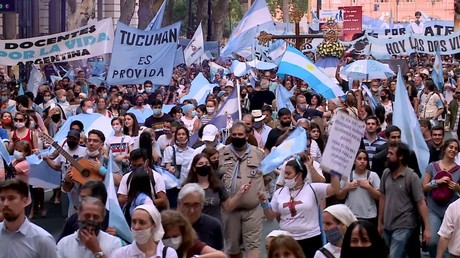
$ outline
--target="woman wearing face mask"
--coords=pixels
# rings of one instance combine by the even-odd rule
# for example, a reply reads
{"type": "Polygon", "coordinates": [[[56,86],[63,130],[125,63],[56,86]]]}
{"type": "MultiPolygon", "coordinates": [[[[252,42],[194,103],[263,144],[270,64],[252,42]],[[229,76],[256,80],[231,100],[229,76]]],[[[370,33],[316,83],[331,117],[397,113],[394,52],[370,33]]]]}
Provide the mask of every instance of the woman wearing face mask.
{"type": "Polygon", "coordinates": [[[2,113],[1,118],[1,122],[2,128],[6,130],[9,133],[14,129],[12,115],[10,112],[6,111],[2,113]]]}
{"type": "MultiPolygon", "coordinates": [[[[113,136],[107,139],[106,144],[107,146],[107,150],[111,150],[112,154],[117,165],[121,168],[123,173],[127,173],[129,169],[129,153],[133,150],[134,139],[129,136],[124,134],[122,130],[122,121],[118,118],[113,118],[111,122],[112,127],[114,132],[113,136]]],[[[108,152],[106,156],[108,156],[108,152]]]]}
{"type": "Polygon", "coordinates": [[[48,129],[48,133],[51,137],[55,137],[54,136],[65,122],[66,121],[64,117],[62,116],[63,112],[63,110],[58,106],[53,104],[49,106],[49,108],[44,111],[46,117],[44,121],[45,125],[48,129]]]}
{"type": "Polygon", "coordinates": [[[177,106],[173,106],[175,107],[172,107],[169,113],[170,116],[174,118],[176,122],[182,123],[181,119],[183,116],[182,110],[181,107],[177,106]]]}
{"type": "MultiPolygon", "coordinates": [[[[185,180],[189,172],[188,170],[192,157],[194,150],[188,146],[189,137],[189,133],[186,127],[180,127],[176,129],[174,137],[174,145],[169,146],[165,149],[163,157],[162,164],[168,171],[179,179],[182,185],[185,180]]],[[[175,208],[177,203],[177,195],[180,189],[175,188],[167,190],[167,195],[170,202],[171,208],[175,208]]]]}
{"type": "Polygon", "coordinates": [[[180,119],[188,130],[189,130],[191,136],[192,135],[199,129],[199,122],[200,122],[197,116],[197,111],[195,110],[195,106],[192,104],[187,104],[182,107],[183,114],[184,114],[180,119]]]}
{"type": "Polygon", "coordinates": [[[375,226],[368,222],[359,220],[353,223],[349,226],[343,238],[341,252],[340,257],[343,258],[388,258],[388,250],[383,240],[380,236],[375,226]]]}
{"type": "Polygon", "coordinates": [[[98,100],[96,101],[97,105],[97,109],[95,113],[98,113],[104,116],[106,116],[110,118],[112,118],[112,114],[107,108],[107,102],[105,98],[101,97],[96,99],[98,100]]]}
{"type": "Polygon", "coordinates": [[[11,143],[14,144],[9,144],[8,149],[9,153],[13,155],[14,146],[17,141],[23,140],[29,142],[33,150],[38,149],[38,139],[37,134],[30,130],[30,119],[28,115],[21,112],[17,112],[14,117],[14,125],[15,129],[10,132],[9,137],[11,143]]]}
{"type": "Polygon", "coordinates": [[[207,147],[201,152],[204,154],[209,157],[210,161],[211,167],[213,170],[213,171],[217,172],[218,167],[219,163],[219,154],[218,150],[214,147],[207,147]]]}
{"type": "Polygon", "coordinates": [[[122,114],[126,114],[126,113],[131,107],[132,106],[130,101],[128,100],[130,99],[123,98],[121,101],[121,106],[120,104],[119,109],[121,113],[122,114]]]}
{"type": "Polygon", "coordinates": [[[131,220],[131,228],[134,240],[132,244],[123,247],[117,250],[114,255],[113,258],[138,257],[144,257],[146,258],[151,257],[174,258],[178,258],[176,251],[172,248],[165,246],[161,240],[165,233],[162,224],[162,219],[160,214],[154,205],[149,204],[141,205],[135,208],[131,220]]]}
{"type": "Polygon", "coordinates": [[[217,101],[214,99],[208,99],[206,102],[206,114],[201,117],[201,121],[202,125],[206,125],[215,115],[216,111],[217,113],[216,107],[217,109],[217,101]]]}
{"type": "Polygon", "coordinates": [[[222,252],[214,249],[198,239],[197,235],[189,221],[179,212],[172,210],[166,210],[161,212],[161,220],[165,233],[163,239],[163,243],[167,246],[174,248],[177,252],[179,258],[189,258],[198,256],[205,258],[226,258],[226,255],[222,252]]]}
{"type": "Polygon", "coordinates": [[[140,94],[135,97],[135,106],[131,107],[127,112],[135,114],[136,117],[139,118],[139,123],[144,124],[146,118],[147,118],[153,114],[153,111],[149,105],[144,105],[144,97],[140,94]],[[143,122],[142,120],[143,118],[143,122]]]}
{"type": "Polygon", "coordinates": [[[218,178],[215,171],[212,168],[210,159],[204,154],[200,153],[193,158],[190,171],[184,185],[188,183],[197,183],[205,190],[205,203],[203,209],[203,213],[211,216],[221,221],[221,207],[226,211],[230,212],[235,209],[240,199],[250,186],[250,184],[244,184],[233,197],[229,197],[224,185],[218,178]]]}
{"type": "Polygon", "coordinates": [[[338,204],[327,207],[323,212],[323,226],[326,237],[328,243],[316,252],[314,258],[327,258],[332,257],[339,258],[341,250],[342,240],[348,226],[357,220],[353,213],[346,205],[342,204],[338,204]]]}
{"type": "Polygon", "coordinates": [[[321,236],[320,211],[320,200],[336,194],[340,188],[340,175],[331,171],[331,184],[323,183],[318,183],[306,184],[305,179],[307,175],[307,167],[297,158],[287,162],[285,169],[285,183],[283,187],[275,191],[270,204],[264,192],[259,193],[259,199],[265,215],[268,220],[272,220],[276,218],[280,218],[280,229],[287,231],[292,234],[293,238],[301,245],[306,257],[313,257],[316,251],[323,245],[321,236]]]}
{"type": "Polygon", "coordinates": [[[109,111],[112,115],[112,117],[118,117],[120,114],[120,107],[119,102],[120,102],[118,98],[118,94],[115,94],[111,96],[109,101],[110,105],[108,109],[108,113],[109,111]]]}

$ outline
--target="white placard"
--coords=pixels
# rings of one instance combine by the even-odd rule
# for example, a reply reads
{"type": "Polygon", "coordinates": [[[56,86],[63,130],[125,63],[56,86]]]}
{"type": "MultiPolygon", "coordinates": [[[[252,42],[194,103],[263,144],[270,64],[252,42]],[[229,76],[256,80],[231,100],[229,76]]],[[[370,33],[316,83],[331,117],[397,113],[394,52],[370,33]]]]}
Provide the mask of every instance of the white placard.
{"type": "Polygon", "coordinates": [[[330,131],[326,147],[321,161],[321,165],[325,171],[334,171],[339,173],[345,177],[349,176],[356,157],[365,128],[364,122],[358,120],[342,112],[338,112],[334,118],[334,122],[330,131]]]}

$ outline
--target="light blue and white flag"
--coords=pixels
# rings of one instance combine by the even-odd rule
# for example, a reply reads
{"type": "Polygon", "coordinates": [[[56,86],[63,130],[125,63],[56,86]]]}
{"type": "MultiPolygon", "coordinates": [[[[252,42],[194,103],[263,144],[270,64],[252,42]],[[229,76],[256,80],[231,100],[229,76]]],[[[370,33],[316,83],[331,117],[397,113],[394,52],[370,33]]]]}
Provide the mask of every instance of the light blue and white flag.
{"type": "Polygon", "coordinates": [[[326,75],[320,70],[306,57],[298,50],[290,46],[286,51],[280,63],[278,70],[278,74],[286,74],[294,76],[299,78],[307,82],[309,86],[319,94],[323,96],[328,100],[334,98],[344,95],[344,93],[340,87],[326,75]]]}
{"type": "Polygon", "coordinates": [[[0,142],[0,154],[1,156],[5,161],[8,165],[11,164],[11,158],[8,151],[5,146],[4,143],[5,142],[0,142]]]}
{"type": "MultiPolygon", "coordinates": [[[[35,187],[38,187],[46,189],[54,189],[60,187],[61,181],[61,173],[51,168],[45,161],[35,154],[26,157],[26,159],[30,165],[29,178],[29,184],[35,187]]],[[[45,150],[40,153],[40,157],[41,156],[48,154],[49,150],[45,150]]]]}
{"type": "Polygon", "coordinates": [[[268,62],[256,60],[253,60],[246,63],[251,67],[255,68],[259,70],[271,70],[276,68],[278,66],[274,63],[268,62]]]}
{"type": "Polygon", "coordinates": [[[174,67],[178,66],[185,63],[184,54],[182,47],[179,47],[176,51],[174,63],[174,67]]]}
{"type": "Polygon", "coordinates": [[[435,59],[434,61],[433,68],[431,76],[434,83],[437,87],[438,89],[442,91],[444,84],[443,69],[442,60],[439,47],[438,47],[436,51],[435,59]]]}
{"type": "Polygon", "coordinates": [[[407,144],[411,150],[415,152],[422,177],[429,162],[430,153],[422,134],[419,123],[410,101],[408,95],[402,76],[401,68],[399,67],[397,79],[395,101],[393,104],[393,125],[398,126],[401,130],[401,138],[402,142],[407,144]]]}
{"type": "Polygon", "coordinates": [[[165,183],[165,187],[167,190],[175,188],[180,185],[180,183],[179,179],[172,174],[167,170],[166,169],[159,166],[154,166],[154,170],[159,173],[162,177],[165,183]]]}
{"type": "Polygon", "coordinates": [[[130,228],[127,223],[122,210],[120,206],[117,198],[117,194],[113,178],[113,156],[110,151],[107,171],[105,177],[104,183],[106,187],[107,191],[107,197],[106,208],[109,212],[109,227],[112,227],[116,229],[118,235],[124,240],[128,242],[133,242],[133,237],[130,228]]]}
{"type": "Polygon", "coordinates": [[[113,48],[113,53],[106,80],[110,84],[143,84],[146,80],[150,80],[153,84],[160,85],[168,85],[171,79],[174,66],[174,61],[180,34],[180,22],[171,25],[160,29],[146,31],[137,29],[124,24],[118,21],[113,48]]]}
{"type": "Polygon", "coordinates": [[[214,62],[209,62],[210,69],[211,81],[219,71],[219,69],[222,69],[223,71],[222,77],[230,73],[230,70],[221,66],[214,62]]]}
{"type": "Polygon", "coordinates": [[[247,73],[248,68],[246,63],[245,62],[241,62],[237,60],[233,60],[232,63],[232,65],[230,67],[230,72],[232,72],[235,76],[240,77],[246,75],[247,73]]]}
{"type": "Polygon", "coordinates": [[[54,86],[56,82],[57,81],[63,80],[62,79],[62,77],[53,75],[50,76],[51,82],[54,86]]]}
{"type": "Polygon", "coordinates": [[[234,53],[236,53],[241,50],[247,49],[249,47],[253,46],[255,38],[260,31],[268,31],[266,32],[274,31],[275,25],[272,16],[265,0],[256,0],[254,3],[241,20],[237,26],[233,31],[231,36],[228,41],[227,45],[221,50],[221,56],[223,57],[230,56],[234,53]]]}
{"type": "Polygon", "coordinates": [[[181,98],[182,100],[191,99],[195,99],[199,105],[201,104],[205,104],[205,102],[206,98],[216,84],[212,84],[204,77],[202,73],[199,73],[194,79],[191,83],[190,90],[188,94],[181,98]]]}
{"type": "Polygon", "coordinates": [[[38,89],[39,86],[46,82],[46,79],[44,75],[42,74],[37,65],[33,64],[35,65],[32,65],[32,69],[30,73],[30,76],[27,85],[27,90],[32,92],[34,95],[35,96],[37,95],[38,89]]]}
{"type": "Polygon", "coordinates": [[[286,89],[283,85],[278,85],[278,86],[276,89],[276,98],[277,108],[278,112],[281,108],[287,108],[292,112],[294,112],[295,108],[292,103],[290,99],[293,95],[293,93],[292,93],[286,89]]]}
{"type": "Polygon", "coordinates": [[[128,110],[128,113],[133,113],[136,117],[139,123],[142,125],[144,124],[146,119],[152,115],[153,115],[153,110],[150,108],[144,108],[144,110],[142,111],[136,108],[133,108],[133,107],[128,110]]]}
{"type": "Polygon", "coordinates": [[[74,81],[76,76],[75,77],[75,72],[73,67],[70,67],[68,71],[66,71],[66,75],[65,73],[64,77],[68,77],[70,82],[73,82],[74,81]]]}
{"type": "Polygon", "coordinates": [[[365,84],[362,84],[362,87],[366,94],[369,100],[370,107],[371,107],[373,112],[374,112],[377,105],[377,103],[374,98],[371,91],[370,90],[365,84]]]}
{"type": "Polygon", "coordinates": [[[21,96],[19,95],[24,95],[25,91],[24,93],[24,89],[22,83],[20,82],[18,86],[18,95],[21,96]]]}
{"type": "Polygon", "coordinates": [[[307,147],[307,135],[305,130],[302,126],[297,126],[295,130],[278,146],[277,146],[275,150],[271,152],[263,159],[260,165],[260,169],[264,175],[266,175],[274,171],[278,167],[287,159],[297,154],[301,153],[305,151],[307,147]]]}
{"type": "Polygon", "coordinates": [[[199,60],[204,53],[204,39],[202,27],[202,24],[200,23],[191,40],[187,46],[183,51],[186,65],[189,66],[191,65],[198,60],[199,60]]]}
{"type": "Polygon", "coordinates": [[[163,19],[165,11],[166,4],[167,0],[163,0],[163,2],[158,11],[154,17],[145,30],[147,31],[150,30],[160,29],[162,26],[163,19]]]}
{"type": "Polygon", "coordinates": [[[66,121],[61,127],[53,138],[56,142],[61,143],[66,139],[68,131],[70,130],[70,125],[72,122],[77,120],[82,122],[84,126],[84,130],[86,134],[91,130],[95,129],[99,130],[103,132],[106,138],[107,138],[113,134],[113,130],[111,126],[111,119],[103,115],[94,113],[96,114],[81,114],[74,116],[69,117],[66,121]]]}

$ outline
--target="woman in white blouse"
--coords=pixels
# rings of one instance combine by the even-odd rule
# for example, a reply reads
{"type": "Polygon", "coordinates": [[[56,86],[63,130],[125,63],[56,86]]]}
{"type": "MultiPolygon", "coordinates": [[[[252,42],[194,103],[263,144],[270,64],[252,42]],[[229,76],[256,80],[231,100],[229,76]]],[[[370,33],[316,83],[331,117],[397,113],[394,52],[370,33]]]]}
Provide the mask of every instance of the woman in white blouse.
{"type": "Polygon", "coordinates": [[[144,257],[146,258],[151,257],[176,258],[178,257],[176,251],[172,248],[165,246],[161,240],[164,234],[164,230],[161,222],[161,218],[160,214],[154,205],[150,204],[144,204],[146,205],[141,205],[135,208],[131,221],[131,228],[134,240],[132,244],[123,247],[117,250],[114,256],[115,258],[136,257],[144,257]]]}
{"type": "Polygon", "coordinates": [[[268,220],[272,220],[276,218],[280,218],[280,229],[289,232],[295,240],[299,243],[307,257],[313,257],[315,253],[323,244],[321,236],[320,214],[320,201],[337,193],[340,189],[340,174],[331,171],[331,184],[323,183],[318,183],[306,184],[305,181],[308,172],[306,167],[299,158],[287,162],[285,169],[285,183],[283,187],[275,191],[270,203],[268,202],[264,192],[259,194],[259,199],[265,215],[268,220]]]}

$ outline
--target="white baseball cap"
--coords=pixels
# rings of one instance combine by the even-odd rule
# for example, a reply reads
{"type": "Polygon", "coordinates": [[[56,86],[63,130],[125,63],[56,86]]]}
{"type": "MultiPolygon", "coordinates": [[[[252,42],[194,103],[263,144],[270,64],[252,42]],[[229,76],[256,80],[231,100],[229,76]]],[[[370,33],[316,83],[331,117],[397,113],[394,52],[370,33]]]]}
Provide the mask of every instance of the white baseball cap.
{"type": "Polygon", "coordinates": [[[219,130],[216,126],[212,124],[209,124],[204,127],[203,132],[202,141],[206,141],[210,142],[214,141],[216,137],[219,132],[219,130]]]}

